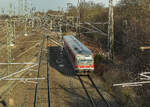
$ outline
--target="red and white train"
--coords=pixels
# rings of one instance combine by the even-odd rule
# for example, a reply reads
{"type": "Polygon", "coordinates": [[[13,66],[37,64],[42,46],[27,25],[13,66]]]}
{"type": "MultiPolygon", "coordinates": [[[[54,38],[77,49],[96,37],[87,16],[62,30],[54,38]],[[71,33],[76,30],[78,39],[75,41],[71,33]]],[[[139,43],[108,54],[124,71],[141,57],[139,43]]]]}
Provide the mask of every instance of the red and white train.
{"type": "Polygon", "coordinates": [[[87,48],[78,40],[73,36],[69,35],[70,36],[64,36],[63,38],[64,44],[64,48],[65,52],[67,55],[75,71],[79,72],[94,71],[94,54],[87,48]]]}

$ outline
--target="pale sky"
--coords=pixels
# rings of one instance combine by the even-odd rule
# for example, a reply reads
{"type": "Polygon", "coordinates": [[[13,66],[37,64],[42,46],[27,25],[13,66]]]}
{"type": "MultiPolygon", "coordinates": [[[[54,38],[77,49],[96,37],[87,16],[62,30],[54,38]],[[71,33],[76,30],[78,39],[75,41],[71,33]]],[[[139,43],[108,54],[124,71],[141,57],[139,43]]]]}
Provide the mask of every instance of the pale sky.
{"type": "MultiPolygon", "coordinates": [[[[66,4],[69,3],[74,3],[72,4],[76,5],[78,0],[32,0],[33,6],[37,8],[37,10],[43,10],[47,11],[49,9],[55,9],[55,10],[59,8],[57,7],[66,8],[66,4]]],[[[13,1],[14,5],[15,3],[17,8],[18,0],[0,0],[0,11],[1,13],[1,9],[4,8],[5,8],[5,11],[8,11],[9,5],[10,2],[13,1]]],[[[108,5],[108,1],[110,0],[84,0],[87,1],[93,1],[97,3],[104,3],[102,4],[108,5]]],[[[26,0],[29,1],[31,0],[26,0]]]]}

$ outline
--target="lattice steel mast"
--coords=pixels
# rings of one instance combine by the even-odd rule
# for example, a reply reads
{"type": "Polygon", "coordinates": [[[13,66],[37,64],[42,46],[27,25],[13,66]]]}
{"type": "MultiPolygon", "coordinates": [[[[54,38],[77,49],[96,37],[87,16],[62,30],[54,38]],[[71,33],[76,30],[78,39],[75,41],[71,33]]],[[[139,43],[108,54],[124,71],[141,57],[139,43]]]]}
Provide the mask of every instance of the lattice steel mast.
{"type": "Polygon", "coordinates": [[[77,31],[76,31],[79,38],[80,36],[80,0],[78,0],[77,9],[78,7],[77,12],[77,23],[76,27],[77,31]]]}
{"type": "Polygon", "coordinates": [[[25,19],[25,31],[24,35],[27,36],[28,35],[27,31],[27,27],[28,15],[27,4],[27,0],[24,0],[24,7],[25,19]]]}
{"type": "MultiPolygon", "coordinates": [[[[12,54],[11,50],[11,46],[15,45],[13,43],[13,32],[12,19],[12,3],[10,3],[9,16],[9,18],[6,22],[7,26],[6,30],[7,28],[7,51],[8,59],[8,63],[10,63],[12,62],[12,59],[11,52],[12,54]]],[[[9,74],[11,67],[11,66],[12,65],[8,64],[8,70],[7,74],[9,74]]]]}
{"type": "Polygon", "coordinates": [[[18,0],[18,15],[21,15],[22,13],[23,5],[22,0],[18,0]]]}

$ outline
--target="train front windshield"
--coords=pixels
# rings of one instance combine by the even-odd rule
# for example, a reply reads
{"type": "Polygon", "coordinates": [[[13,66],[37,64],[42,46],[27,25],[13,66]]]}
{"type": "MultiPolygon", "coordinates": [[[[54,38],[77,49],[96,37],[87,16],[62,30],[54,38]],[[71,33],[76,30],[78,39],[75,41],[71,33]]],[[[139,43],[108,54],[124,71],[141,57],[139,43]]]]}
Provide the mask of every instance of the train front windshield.
{"type": "Polygon", "coordinates": [[[93,58],[92,57],[88,58],[84,57],[86,58],[81,57],[83,58],[78,58],[77,60],[77,64],[82,66],[93,65],[93,58]]]}
{"type": "Polygon", "coordinates": [[[92,65],[93,64],[93,60],[91,59],[85,59],[83,60],[79,60],[79,65],[92,65]]]}

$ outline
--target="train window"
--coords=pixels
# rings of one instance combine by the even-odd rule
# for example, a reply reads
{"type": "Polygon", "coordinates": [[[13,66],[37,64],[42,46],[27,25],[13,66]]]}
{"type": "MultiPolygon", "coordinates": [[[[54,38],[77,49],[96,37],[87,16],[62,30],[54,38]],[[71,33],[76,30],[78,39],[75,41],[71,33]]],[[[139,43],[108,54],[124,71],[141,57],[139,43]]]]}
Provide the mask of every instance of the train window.
{"type": "Polygon", "coordinates": [[[66,46],[68,53],[66,54],[70,54],[69,55],[72,59],[74,64],[75,62],[75,57],[70,48],[66,45],[66,46]]]}
{"type": "Polygon", "coordinates": [[[91,59],[87,59],[89,60],[85,59],[83,60],[79,60],[82,62],[87,61],[91,62],[93,60],[91,59]]]}
{"type": "Polygon", "coordinates": [[[76,47],[73,49],[78,50],[78,48],[76,47]]]}
{"type": "Polygon", "coordinates": [[[78,64],[81,65],[92,65],[93,64],[93,60],[91,59],[82,59],[78,61],[78,64]]]}

